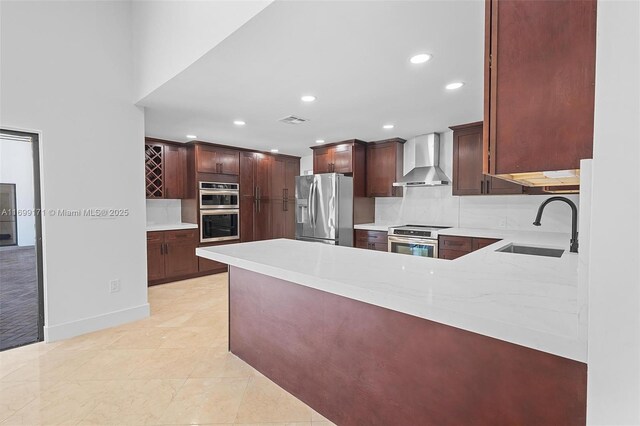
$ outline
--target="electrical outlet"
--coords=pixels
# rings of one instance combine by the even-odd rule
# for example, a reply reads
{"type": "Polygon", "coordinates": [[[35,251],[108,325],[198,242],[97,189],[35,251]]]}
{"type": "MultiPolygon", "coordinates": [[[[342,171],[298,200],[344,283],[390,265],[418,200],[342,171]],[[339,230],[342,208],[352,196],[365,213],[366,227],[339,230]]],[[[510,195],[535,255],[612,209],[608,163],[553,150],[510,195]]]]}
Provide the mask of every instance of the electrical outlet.
{"type": "Polygon", "coordinates": [[[119,292],[121,288],[121,284],[120,279],[114,279],[109,282],[109,292],[112,293],[119,292]]]}
{"type": "Polygon", "coordinates": [[[503,229],[507,227],[507,218],[505,217],[501,217],[498,222],[498,228],[502,228],[503,229]]]}

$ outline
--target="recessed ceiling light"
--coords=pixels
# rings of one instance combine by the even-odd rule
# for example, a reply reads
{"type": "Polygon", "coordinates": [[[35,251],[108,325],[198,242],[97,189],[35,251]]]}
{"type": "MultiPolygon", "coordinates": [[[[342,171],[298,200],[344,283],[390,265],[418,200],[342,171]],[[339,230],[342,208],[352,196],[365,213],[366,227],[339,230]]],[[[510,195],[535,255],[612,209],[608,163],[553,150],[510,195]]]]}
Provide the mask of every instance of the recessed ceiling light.
{"type": "Polygon", "coordinates": [[[187,137],[185,138],[191,139],[195,139],[198,137],[195,135],[189,134],[185,136],[187,137]]]}
{"type": "Polygon", "coordinates": [[[317,139],[315,142],[315,143],[320,144],[325,143],[325,140],[323,139],[317,139]]]}
{"type": "Polygon", "coordinates": [[[452,82],[454,83],[450,83],[445,86],[447,90],[453,90],[461,88],[464,84],[463,82],[452,82]]]}
{"type": "Polygon", "coordinates": [[[394,125],[392,124],[385,124],[384,126],[383,124],[383,129],[393,129],[394,127],[394,125]]]}
{"type": "Polygon", "coordinates": [[[277,153],[280,151],[277,149],[271,149],[270,151],[273,153],[277,153]]]}
{"type": "Polygon", "coordinates": [[[245,121],[239,120],[235,120],[233,123],[238,126],[244,126],[246,124],[245,121]]]}
{"type": "Polygon", "coordinates": [[[422,54],[418,54],[410,58],[410,62],[414,64],[420,64],[424,63],[428,61],[432,58],[432,55],[424,53],[422,54]]]}
{"type": "Polygon", "coordinates": [[[301,97],[301,100],[304,102],[312,102],[316,100],[316,97],[312,95],[305,95],[301,97]]]}

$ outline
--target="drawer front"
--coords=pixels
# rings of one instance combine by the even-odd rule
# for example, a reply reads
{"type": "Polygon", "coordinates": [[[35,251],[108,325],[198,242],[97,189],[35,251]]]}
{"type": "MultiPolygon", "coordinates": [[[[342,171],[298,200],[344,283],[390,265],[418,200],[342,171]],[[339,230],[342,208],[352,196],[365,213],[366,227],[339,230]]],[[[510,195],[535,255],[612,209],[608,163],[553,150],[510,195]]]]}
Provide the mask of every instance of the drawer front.
{"type": "Polygon", "coordinates": [[[439,258],[442,259],[453,260],[465,255],[469,253],[470,252],[458,250],[445,249],[441,249],[440,251],[439,249],[439,258]]]}
{"type": "Polygon", "coordinates": [[[164,232],[162,231],[154,231],[152,232],[147,232],[147,243],[159,243],[164,242],[164,232]]]}
{"type": "Polygon", "coordinates": [[[448,249],[453,250],[468,252],[472,252],[472,238],[470,237],[440,236],[440,250],[444,250],[448,249]]]}
{"type": "Polygon", "coordinates": [[[372,242],[386,242],[387,236],[388,236],[387,232],[382,231],[378,231],[364,230],[357,229],[355,232],[355,239],[360,240],[372,242]]]}
{"type": "Polygon", "coordinates": [[[183,230],[165,231],[165,239],[167,242],[174,241],[188,241],[197,242],[198,236],[198,229],[186,229],[188,230],[183,230]]]}

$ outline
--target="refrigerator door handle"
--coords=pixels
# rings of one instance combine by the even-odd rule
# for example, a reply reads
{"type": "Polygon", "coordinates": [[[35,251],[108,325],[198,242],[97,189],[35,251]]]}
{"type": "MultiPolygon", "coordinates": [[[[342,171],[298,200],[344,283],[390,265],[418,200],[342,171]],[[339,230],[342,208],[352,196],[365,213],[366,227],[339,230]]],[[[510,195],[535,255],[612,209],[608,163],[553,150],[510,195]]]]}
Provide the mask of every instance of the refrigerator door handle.
{"type": "Polygon", "coordinates": [[[316,184],[315,180],[314,180],[311,185],[309,193],[309,216],[312,227],[315,227],[315,206],[316,202],[315,197],[315,188],[316,184]]]}

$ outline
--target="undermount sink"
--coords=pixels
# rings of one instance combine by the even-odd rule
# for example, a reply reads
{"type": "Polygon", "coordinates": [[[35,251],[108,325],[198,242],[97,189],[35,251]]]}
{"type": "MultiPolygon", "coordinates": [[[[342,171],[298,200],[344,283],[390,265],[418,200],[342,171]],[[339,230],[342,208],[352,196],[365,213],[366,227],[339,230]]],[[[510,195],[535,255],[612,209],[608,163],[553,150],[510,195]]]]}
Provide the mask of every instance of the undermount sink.
{"type": "Polygon", "coordinates": [[[563,249],[529,246],[515,244],[511,243],[495,251],[499,252],[521,254],[538,256],[553,257],[557,258],[561,257],[564,252],[563,249]]]}

